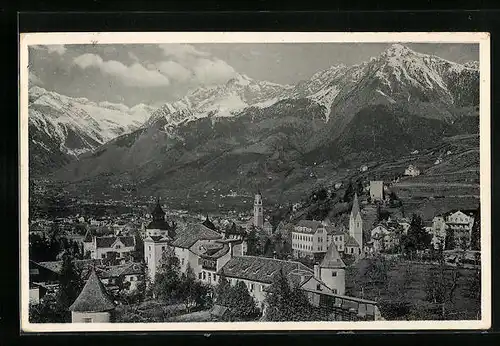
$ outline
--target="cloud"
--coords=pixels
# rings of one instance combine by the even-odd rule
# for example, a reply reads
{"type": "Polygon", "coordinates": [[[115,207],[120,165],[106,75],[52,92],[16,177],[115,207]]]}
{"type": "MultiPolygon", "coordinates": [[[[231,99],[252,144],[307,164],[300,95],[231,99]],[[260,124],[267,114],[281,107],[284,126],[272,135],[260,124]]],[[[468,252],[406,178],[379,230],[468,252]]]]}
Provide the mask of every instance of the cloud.
{"type": "Polygon", "coordinates": [[[237,72],[229,65],[225,62],[221,60],[217,59],[212,60],[208,59],[199,59],[193,67],[193,71],[196,79],[202,84],[207,84],[207,85],[223,83],[236,76],[237,72]]]}
{"type": "Polygon", "coordinates": [[[48,53],[53,54],[51,53],[56,53],[62,56],[66,51],[66,49],[64,45],[46,45],[48,53]]]}
{"type": "Polygon", "coordinates": [[[119,78],[126,86],[145,87],[153,87],[168,86],[170,82],[167,76],[164,75],[156,70],[148,69],[139,63],[136,62],[129,66],[127,66],[118,61],[112,60],[105,61],[98,55],[90,53],[86,53],[77,57],[72,62],[83,70],[92,67],[97,68],[104,73],[119,78]]]}
{"type": "Polygon", "coordinates": [[[170,78],[180,82],[184,82],[196,85],[212,85],[226,82],[237,74],[233,67],[232,67],[222,60],[216,58],[209,53],[200,50],[189,44],[162,44],[158,46],[162,51],[164,56],[168,58],[168,60],[158,63],[158,70],[170,78]]]}
{"type": "Polygon", "coordinates": [[[190,80],[193,76],[191,71],[180,64],[176,62],[172,61],[163,61],[157,64],[158,71],[170,78],[180,82],[186,82],[190,80]]]}
{"type": "Polygon", "coordinates": [[[201,51],[197,49],[193,46],[188,44],[160,44],[159,46],[162,50],[164,55],[167,57],[173,57],[177,59],[181,59],[197,57],[207,57],[211,55],[206,52],[201,51]]]}

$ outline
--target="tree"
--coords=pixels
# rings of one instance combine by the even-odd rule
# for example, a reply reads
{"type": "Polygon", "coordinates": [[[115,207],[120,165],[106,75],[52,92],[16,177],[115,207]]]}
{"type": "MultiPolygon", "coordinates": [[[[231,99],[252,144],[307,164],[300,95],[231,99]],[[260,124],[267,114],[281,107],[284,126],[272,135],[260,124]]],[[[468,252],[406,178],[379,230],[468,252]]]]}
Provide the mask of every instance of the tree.
{"type": "Polygon", "coordinates": [[[208,287],[199,281],[196,280],[196,275],[188,263],[186,272],[181,275],[179,291],[178,292],[178,299],[182,301],[185,305],[186,310],[189,312],[192,307],[205,307],[209,301],[208,296],[209,291],[208,287]]]}
{"type": "Polygon", "coordinates": [[[319,310],[312,306],[305,295],[299,287],[291,287],[282,269],[281,268],[272,283],[268,288],[268,293],[265,299],[265,304],[267,305],[266,314],[266,319],[270,321],[302,321],[319,320],[324,318],[319,311],[319,310]]]}
{"type": "Polygon", "coordinates": [[[257,256],[262,254],[261,247],[260,249],[259,243],[259,239],[258,239],[256,230],[253,226],[247,236],[247,254],[250,255],[255,255],[257,256]]]}
{"type": "Polygon", "coordinates": [[[411,256],[417,251],[420,251],[428,248],[430,244],[432,236],[425,230],[422,219],[419,215],[413,214],[409,229],[408,230],[407,235],[403,237],[402,241],[403,243],[404,251],[411,256]]]}
{"type": "Polygon", "coordinates": [[[155,277],[154,290],[155,297],[168,301],[175,300],[179,296],[180,284],[181,280],[180,275],[180,266],[179,259],[175,255],[174,250],[167,245],[167,249],[163,252],[159,267],[155,277]]]}
{"type": "Polygon", "coordinates": [[[81,277],[81,273],[76,267],[71,253],[66,251],[62,257],[62,266],[59,278],[59,287],[57,295],[57,298],[56,298],[61,310],[67,312],[69,307],[76,299],[80,293],[83,287],[84,283],[81,277]]]}
{"type": "Polygon", "coordinates": [[[445,242],[445,249],[448,250],[452,250],[456,248],[456,244],[455,239],[454,232],[452,229],[448,228],[446,229],[445,242]]]}
{"type": "Polygon", "coordinates": [[[55,296],[51,294],[47,294],[40,300],[38,304],[29,304],[29,321],[32,323],[61,323],[68,322],[68,312],[63,310],[57,300],[55,296]]]}
{"type": "Polygon", "coordinates": [[[480,224],[480,216],[481,216],[480,212],[480,208],[479,207],[475,216],[471,232],[471,239],[470,246],[471,250],[480,250],[481,237],[480,224]]]}
{"type": "Polygon", "coordinates": [[[215,301],[217,304],[224,305],[224,304],[227,300],[227,295],[229,294],[230,284],[227,279],[222,268],[219,274],[219,280],[217,285],[215,288],[215,301]]]}
{"type": "Polygon", "coordinates": [[[343,197],[343,202],[348,203],[352,201],[354,194],[354,189],[353,184],[351,180],[349,180],[348,184],[343,197]]]}
{"type": "Polygon", "coordinates": [[[250,294],[244,282],[238,281],[234,287],[230,287],[226,295],[222,305],[229,307],[231,311],[231,316],[238,321],[247,321],[256,319],[260,315],[260,311],[254,298],[250,294]]]}

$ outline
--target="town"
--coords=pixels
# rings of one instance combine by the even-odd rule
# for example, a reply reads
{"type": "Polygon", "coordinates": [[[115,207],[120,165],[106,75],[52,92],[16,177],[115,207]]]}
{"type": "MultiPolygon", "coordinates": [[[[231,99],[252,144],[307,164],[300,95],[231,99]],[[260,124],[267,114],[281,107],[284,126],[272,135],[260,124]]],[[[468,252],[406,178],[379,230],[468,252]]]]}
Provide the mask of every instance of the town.
{"type": "MultiPolygon", "coordinates": [[[[311,192],[313,200],[324,200],[334,193],[341,196],[337,212],[321,218],[301,213],[302,203],[294,203],[278,217],[270,215],[275,206],[266,205],[266,195],[255,189],[253,207],[246,213],[202,213],[170,208],[160,196],[150,198],[147,213],[139,212],[130,204],[122,214],[91,216],[82,213],[55,217],[44,216],[30,220],[29,239],[30,322],[34,323],[55,322],[90,323],[113,322],[264,321],[343,321],[480,319],[480,210],[452,209],[426,220],[417,214],[406,215],[401,202],[388,181],[372,180],[354,182],[350,180],[311,192]]],[[[405,172],[406,177],[419,175],[418,169],[410,165],[405,172]]]]}

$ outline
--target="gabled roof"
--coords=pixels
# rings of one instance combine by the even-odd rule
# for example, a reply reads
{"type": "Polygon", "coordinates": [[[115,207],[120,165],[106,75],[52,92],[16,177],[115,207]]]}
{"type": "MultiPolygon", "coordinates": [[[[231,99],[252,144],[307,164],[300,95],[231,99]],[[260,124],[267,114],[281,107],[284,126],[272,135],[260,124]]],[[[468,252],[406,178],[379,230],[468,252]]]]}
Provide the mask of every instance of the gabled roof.
{"type": "Polygon", "coordinates": [[[104,312],[112,310],[115,308],[115,304],[107,292],[94,270],[92,270],[88,279],[80,294],[75,301],[69,308],[70,311],[81,312],[104,312]]]}
{"type": "Polygon", "coordinates": [[[96,244],[97,248],[109,248],[118,240],[119,240],[127,247],[133,247],[135,244],[135,240],[133,236],[113,236],[109,237],[96,237],[96,244]]]}
{"type": "Polygon", "coordinates": [[[290,279],[290,274],[296,274],[311,275],[313,271],[301,263],[292,261],[279,260],[271,258],[252,256],[235,256],[226,263],[222,269],[226,277],[260,282],[270,284],[272,283],[275,275],[282,269],[284,274],[290,279]]]}
{"type": "Polygon", "coordinates": [[[358,243],[351,235],[347,234],[346,235],[345,246],[354,247],[359,247],[359,245],[358,243]]]}
{"type": "Polygon", "coordinates": [[[328,249],[321,263],[320,262],[320,267],[325,268],[345,268],[345,264],[342,260],[338,251],[335,245],[335,244],[332,243],[328,249]]]}
{"type": "MultiPolygon", "coordinates": [[[[60,261],[37,262],[39,263],[35,262],[31,261],[31,262],[40,267],[44,268],[57,274],[60,274],[62,267],[63,260],[59,260],[60,261]]],[[[99,259],[87,259],[85,260],[75,260],[75,262],[74,263],[77,269],[82,270],[90,267],[94,265],[101,265],[103,260],[99,259]]]]}
{"type": "Polygon", "coordinates": [[[179,228],[178,233],[176,239],[172,243],[173,246],[183,248],[189,248],[196,243],[196,241],[204,239],[208,240],[213,239],[221,239],[222,237],[219,233],[206,227],[206,226],[199,224],[190,224],[183,227],[179,228]]]}

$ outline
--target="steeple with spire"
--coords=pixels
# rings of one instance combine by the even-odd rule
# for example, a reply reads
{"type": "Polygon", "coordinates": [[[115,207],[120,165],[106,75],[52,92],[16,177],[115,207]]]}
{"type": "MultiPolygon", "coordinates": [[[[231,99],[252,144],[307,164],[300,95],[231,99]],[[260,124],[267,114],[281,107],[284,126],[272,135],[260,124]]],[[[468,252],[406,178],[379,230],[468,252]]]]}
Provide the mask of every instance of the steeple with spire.
{"type": "Polygon", "coordinates": [[[263,210],[262,195],[259,189],[256,195],[255,194],[254,205],[254,214],[253,225],[256,227],[263,228],[264,222],[263,210]]]}
{"type": "Polygon", "coordinates": [[[355,192],[349,223],[349,235],[355,239],[359,246],[361,252],[363,252],[363,223],[360,211],[358,196],[355,192]]]}

